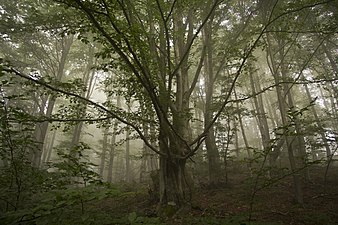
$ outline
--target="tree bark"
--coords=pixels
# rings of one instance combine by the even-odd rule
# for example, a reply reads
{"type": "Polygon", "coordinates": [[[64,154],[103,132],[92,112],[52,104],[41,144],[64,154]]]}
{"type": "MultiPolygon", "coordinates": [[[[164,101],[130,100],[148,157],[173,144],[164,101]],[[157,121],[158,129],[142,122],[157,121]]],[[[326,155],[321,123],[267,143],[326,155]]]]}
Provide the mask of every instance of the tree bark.
{"type": "MultiPolygon", "coordinates": [[[[282,130],[283,136],[281,136],[285,141],[290,165],[294,183],[295,197],[296,202],[303,205],[303,200],[302,183],[297,164],[295,155],[295,150],[297,138],[295,136],[296,130],[291,124],[291,122],[288,118],[287,113],[288,107],[287,102],[290,108],[293,104],[292,99],[288,96],[290,95],[290,91],[288,83],[284,83],[282,86],[278,85],[276,86],[276,90],[279,108],[281,116],[282,125],[285,130],[282,130]]],[[[284,62],[284,57],[285,57],[283,49],[284,47],[280,40],[277,40],[278,43],[277,48],[279,49],[280,63],[281,70],[280,75],[276,65],[277,61],[272,53],[272,42],[268,35],[267,40],[268,44],[267,51],[270,68],[272,74],[274,78],[275,84],[280,84],[282,81],[287,82],[286,66],[284,62]]]]}
{"type": "MultiPolygon", "coordinates": [[[[115,154],[116,144],[116,136],[118,125],[116,118],[113,123],[112,131],[113,129],[111,140],[109,152],[109,160],[107,178],[107,182],[112,183],[113,181],[113,170],[115,154]]],[[[116,97],[116,106],[119,107],[121,106],[121,98],[118,94],[116,97]]]]}
{"type": "MultiPolygon", "coordinates": [[[[237,114],[239,123],[241,130],[241,132],[244,144],[245,144],[245,148],[247,153],[248,160],[251,160],[252,158],[252,154],[250,149],[251,149],[248,141],[247,138],[243,122],[241,111],[239,104],[237,100],[238,100],[236,90],[234,90],[234,94],[236,102],[237,114]]],[[[251,166],[248,164],[250,170],[251,172],[251,166]]]]}
{"type": "MultiPolygon", "coordinates": [[[[87,89],[87,90],[82,92],[81,96],[87,98],[85,99],[89,99],[92,92],[94,79],[95,71],[91,71],[94,64],[94,48],[93,46],[89,46],[88,55],[88,60],[85,72],[84,71],[83,82],[84,84],[87,89]]],[[[73,134],[70,146],[71,148],[78,145],[80,141],[81,134],[84,122],[82,121],[75,125],[73,132],[73,134]]],[[[84,118],[86,113],[87,108],[87,104],[85,103],[84,102],[84,106],[80,107],[78,113],[80,118],[84,118]]]]}
{"type": "MultiPolygon", "coordinates": [[[[41,163],[41,157],[44,147],[45,139],[48,129],[48,125],[49,123],[50,122],[46,121],[41,123],[37,123],[35,131],[35,138],[38,144],[38,146],[36,150],[33,154],[32,162],[32,166],[36,167],[40,167],[41,163]]],[[[66,65],[67,59],[71,46],[73,42],[73,35],[69,35],[71,36],[65,36],[62,40],[62,47],[60,61],[59,61],[57,73],[55,79],[57,81],[61,81],[61,79],[64,74],[65,67],[66,65]]],[[[56,100],[56,95],[51,94],[48,99],[46,112],[45,114],[43,110],[46,108],[42,106],[41,110],[40,114],[41,114],[47,117],[51,117],[54,107],[56,100]]]]}
{"type": "MultiPolygon", "coordinates": [[[[318,115],[317,111],[314,105],[312,105],[311,108],[312,113],[314,117],[319,130],[318,131],[322,139],[324,147],[325,147],[327,160],[329,160],[331,156],[331,150],[328,143],[326,138],[325,133],[324,127],[323,127],[318,115]]],[[[306,91],[307,97],[310,103],[313,100],[311,96],[311,94],[307,84],[304,85],[306,91]]]]}
{"type": "MultiPolygon", "coordinates": [[[[212,18],[208,21],[204,27],[203,32],[203,39],[204,45],[206,49],[206,54],[204,67],[205,79],[205,98],[204,121],[204,127],[207,128],[211,122],[213,118],[213,101],[214,85],[215,79],[213,67],[213,48],[212,33],[213,15],[212,18]]],[[[208,163],[209,181],[209,185],[217,185],[218,182],[220,182],[220,174],[221,169],[220,164],[220,157],[219,152],[216,145],[216,140],[214,126],[211,126],[206,135],[205,143],[207,154],[208,163]]]]}
{"type": "MultiPolygon", "coordinates": [[[[131,127],[127,126],[126,131],[126,146],[125,157],[126,169],[125,173],[126,181],[127,183],[131,182],[131,173],[130,156],[130,128],[131,127]]],[[[128,113],[130,113],[130,106],[128,103],[128,113]]]]}
{"type": "Polygon", "coordinates": [[[43,158],[43,162],[46,163],[50,162],[51,155],[53,151],[54,143],[56,138],[57,130],[54,130],[52,136],[49,141],[47,146],[45,146],[44,151],[43,158]]]}
{"type": "Polygon", "coordinates": [[[109,129],[107,128],[105,128],[103,133],[103,137],[102,150],[100,160],[99,173],[102,178],[104,176],[104,172],[106,160],[106,155],[108,147],[108,135],[109,129]]]}
{"type": "Polygon", "coordinates": [[[269,129],[266,115],[262,98],[261,94],[257,96],[256,95],[257,91],[261,91],[259,85],[258,85],[260,81],[259,80],[257,76],[256,81],[256,83],[254,80],[253,73],[249,73],[251,86],[254,104],[255,109],[256,113],[256,118],[257,116],[259,130],[261,135],[262,145],[266,154],[270,153],[269,147],[270,139],[269,129]]]}

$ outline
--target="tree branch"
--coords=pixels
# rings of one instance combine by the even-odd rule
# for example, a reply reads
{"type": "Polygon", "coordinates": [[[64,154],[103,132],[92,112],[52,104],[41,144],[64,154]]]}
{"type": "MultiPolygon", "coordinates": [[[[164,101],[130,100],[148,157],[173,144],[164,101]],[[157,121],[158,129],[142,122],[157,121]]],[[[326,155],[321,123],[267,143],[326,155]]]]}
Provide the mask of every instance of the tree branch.
{"type": "Polygon", "coordinates": [[[43,86],[53,91],[64,94],[65,95],[74,97],[87,103],[105,112],[113,118],[117,119],[118,121],[131,127],[137,132],[140,137],[149,148],[153,151],[160,155],[165,156],[167,156],[165,154],[159,151],[153,146],[151,145],[145,136],[137,126],[133,123],[129,122],[103,106],[91,100],[81,96],[52,86],[47,83],[43,82],[45,81],[38,80],[23,73],[13,68],[2,68],[2,70],[9,73],[13,73],[17,76],[21,77],[32,82],[43,86]]]}

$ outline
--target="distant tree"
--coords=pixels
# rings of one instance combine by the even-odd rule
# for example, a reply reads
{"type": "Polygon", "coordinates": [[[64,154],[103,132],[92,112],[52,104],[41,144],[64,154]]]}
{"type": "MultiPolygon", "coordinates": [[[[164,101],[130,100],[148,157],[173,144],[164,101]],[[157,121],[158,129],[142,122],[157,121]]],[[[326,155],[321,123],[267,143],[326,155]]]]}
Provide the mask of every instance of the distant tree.
{"type": "MultiPolygon", "coordinates": [[[[148,148],[159,156],[159,194],[161,206],[169,204],[181,207],[189,200],[190,190],[187,181],[186,165],[189,158],[193,157],[205,141],[209,166],[209,177],[211,182],[217,181],[217,174],[220,170],[219,153],[217,148],[215,122],[228,122],[222,116],[230,101],[236,101],[238,122],[245,140],[246,134],[239,103],[241,96],[231,99],[240,75],[254,75],[254,67],[250,72],[250,63],[254,61],[253,53],[260,46],[266,51],[270,71],[276,90],[282,128],[287,132],[280,135],[285,141],[295,182],[297,202],[302,202],[300,179],[294,155],[297,148],[304,164],[306,160],[304,138],[299,116],[291,90],[297,79],[291,80],[295,72],[303,72],[304,67],[297,71],[293,66],[293,55],[288,54],[289,49],[293,49],[301,34],[294,31],[300,30],[306,11],[323,7],[331,1],[323,2],[308,0],[295,3],[282,1],[270,1],[264,0],[253,2],[243,0],[235,3],[220,0],[172,1],[157,0],[123,1],[104,1],[58,0],[53,1],[43,0],[42,5],[50,4],[51,9],[61,9],[60,15],[70,19],[63,22],[58,19],[59,27],[53,29],[57,33],[61,33],[65,39],[74,35],[83,42],[91,46],[93,41],[101,47],[95,55],[100,61],[97,67],[102,73],[109,72],[105,82],[116,85],[104,103],[98,103],[90,100],[81,87],[74,82],[67,86],[42,79],[35,79],[31,75],[7,66],[4,71],[26,79],[69,99],[72,106],[60,111],[73,122],[91,119],[86,112],[99,117],[96,121],[105,119],[113,121],[108,174],[108,181],[112,181],[112,169],[115,158],[117,121],[134,130],[148,148]],[[198,96],[204,101],[204,118],[192,109],[192,102],[196,103],[196,91],[198,82],[202,83],[204,78],[205,86],[201,89],[205,92],[198,96]],[[139,106],[129,112],[118,106],[119,96],[139,106]],[[192,131],[191,126],[195,120],[202,119],[204,124],[203,130],[192,131]],[[157,136],[158,146],[153,139],[157,136]],[[85,106],[80,111],[79,105],[85,106]],[[108,75],[114,72],[114,77],[108,75]],[[222,16],[227,14],[229,19],[222,16]]],[[[251,76],[251,89],[249,98],[255,97],[254,102],[264,150],[269,149],[269,130],[260,93],[267,89],[260,87],[256,80],[251,76]]],[[[73,143],[78,143],[80,132],[75,131],[73,143]]],[[[249,155],[250,144],[247,138],[245,145],[249,155]]],[[[127,158],[125,171],[130,170],[127,158]]],[[[43,11],[40,5],[36,12],[43,11]]],[[[54,25],[48,20],[48,25],[54,25]]],[[[102,158],[101,163],[106,159],[102,158]]]]}

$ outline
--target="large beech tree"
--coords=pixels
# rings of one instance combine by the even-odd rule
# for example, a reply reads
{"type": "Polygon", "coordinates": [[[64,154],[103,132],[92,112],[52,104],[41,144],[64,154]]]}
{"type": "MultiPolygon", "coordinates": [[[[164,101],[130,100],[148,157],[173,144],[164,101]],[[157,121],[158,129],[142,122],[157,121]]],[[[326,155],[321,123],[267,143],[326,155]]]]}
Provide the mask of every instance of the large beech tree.
{"type": "MultiPolygon", "coordinates": [[[[237,80],[245,66],[246,62],[253,52],[259,45],[262,38],[272,24],[280,22],[287,15],[326,3],[324,2],[305,1],[300,4],[291,4],[287,7],[276,10],[277,6],[285,6],[275,1],[270,10],[264,9],[265,0],[252,3],[248,1],[238,1],[243,10],[242,16],[234,15],[232,7],[237,7],[229,1],[217,0],[170,1],[164,0],[119,0],[113,1],[53,0],[66,9],[61,13],[70,13],[73,20],[65,21],[59,26],[64,34],[74,34],[84,42],[96,42],[102,49],[94,55],[102,59],[103,64],[99,66],[103,71],[109,71],[123,80],[129,96],[140,101],[134,104],[145,107],[155,115],[142,120],[142,109],[135,113],[121,112],[118,106],[113,106],[108,100],[102,104],[96,103],[85,97],[48,84],[42,80],[34,79],[14,69],[3,69],[62,94],[77,98],[111,118],[124,124],[135,131],[149,149],[159,155],[160,159],[159,171],[160,203],[181,206],[190,198],[186,175],[186,161],[195,154],[204,140],[210,141],[211,150],[214,146],[214,133],[212,126],[224,110],[234,89],[237,80]],[[231,60],[226,69],[231,73],[226,93],[222,93],[222,101],[217,109],[212,109],[213,86],[208,87],[208,94],[205,98],[210,106],[204,122],[204,130],[199,134],[193,136],[190,128],[193,112],[191,108],[192,97],[196,84],[201,81],[203,70],[211,85],[218,71],[226,70],[221,62],[218,69],[213,68],[216,58],[212,48],[217,45],[213,43],[223,33],[219,30],[229,31],[235,27],[239,30],[229,39],[224,51],[219,51],[217,59],[231,60]],[[214,23],[224,26],[219,29],[215,29],[213,21],[219,17],[213,17],[223,13],[231,13],[234,21],[243,20],[238,18],[250,15],[242,24],[227,24],[230,20],[225,18],[214,23]],[[263,9],[265,17],[262,24],[250,23],[257,20],[258,9],[263,9]],[[158,147],[154,145],[154,140],[149,138],[147,129],[157,131],[158,147]],[[234,57],[225,57],[229,51],[234,51],[234,57]],[[249,31],[246,36],[240,35],[244,29],[249,31]],[[217,30],[217,34],[208,34],[217,30]],[[241,41],[240,45],[234,44],[241,41]]],[[[112,153],[110,166],[115,156],[112,153]]],[[[259,88],[251,94],[256,95],[259,88]]],[[[210,157],[218,157],[216,153],[210,157]]],[[[218,160],[210,160],[212,164],[218,160]]]]}
{"type": "MultiPolygon", "coordinates": [[[[137,92],[144,93],[156,114],[156,124],[158,131],[159,150],[142,135],[141,127],[133,126],[151,149],[160,155],[160,203],[165,204],[172,201],[178,206],[182,206],[189,196],[186,180],[185,166],[188,158],[192,156],[204,138],[205,134],[192,141],[189,125],[191,119],[189,106],[190,98],[199,77],[199,68],[195,72],[190,69],[190,57],[193,48],[198,48],[197,40],[203,27],[207,23],[214,11],[220,8],[221,1],[213,1],[206,13],[204,9],[202,0],[191,3],[178,1],[169,2],[165,1],[122,1],[110,2],[106,1],[88,2],[77,0],[73,1],[62,1],[62,3],[74,9],[79,15],[79,21],[89,21],[90,25],[85,27],[83,22],[81,29],[92,32],[95,40],[103,45],[104,49],[100,56],[108,61],[105,69],[118,69],[132,84],[137,92]]],[[[203,52],[195,52],[199,57],[203,57],[203,52]]]]}
{"type": "MultiPolygon", "coordinates": [[[[131,122],[127,117],[120,117],[113,111],[105,110],[123,123],[133,128],[148,147],[160,156],[159,191],[161,204],[173,204],[179,207],[185,204],[190,196],[186,175],[186,161],[193,156],[205,139],[212,141],[213,134],[213,125],[224,109],[230,97],[237,79],[247,60],[257,45],[260,38],[266,28],[258,28],[256,39],[252,42],[247,42],[244,46],[243,53],[238,54],[238,64],[236,64],[233,79],[229,84],[228,93],[223,93],[225,97],[221,107],[208,116],[204,127],[204,131],[196,137],[192,137],[190,126],[192,118],[192,113],[190,105],[193,92],[200,78],[201,68],[207,64],[206,71],[212,77],[212,60],[206,60],[206,55],[211,59],[210,43],[202,39],[202,32],[212,32],[211,26],[215,13],[227,13],[229,5],[220,0],[208,1],[129,1],[117,1],[109,2],[104,0],[95,2],[75,0],[62,0],[61,3],[74,10],[78,17],[79,25],[70,32],[79,32],[84,41],[91,41],[85,37],[87,33],[92,33],[93,40],[102,44],[103,50],[96,55],[108,62],[101,66],[106,70],[111,70],[122,75],[129,89],[128,94],[140,99],[139,94],[149,103],[156,116],[155,121],[150,122],[150,126],[156,126],[158,133],[158,141],[159,149],[151,144],[140,124],[131,122]]],[[[254,5],[249,4],[247,8],[251,15],[250,6],[254,5]]],[[[210,101],[212,91],[206,100],[210,101]]],[[[219,71],[224,66],[220,65],[219,71]]],[[[250,16],[248,20],[254,19],[250,16]]]]}

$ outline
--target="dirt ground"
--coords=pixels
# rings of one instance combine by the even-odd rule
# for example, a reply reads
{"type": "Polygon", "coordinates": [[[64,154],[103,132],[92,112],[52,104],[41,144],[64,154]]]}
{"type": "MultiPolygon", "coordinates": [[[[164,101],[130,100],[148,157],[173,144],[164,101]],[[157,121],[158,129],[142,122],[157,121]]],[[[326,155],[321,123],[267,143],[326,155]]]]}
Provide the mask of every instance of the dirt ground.
{"type": "MultiPolygon", "coordinates": [[[[304,205],[295,203],[292,176],[287,176],[280,180],[274,182],[268,181],[267,186],[257,191],[253,197],[253,188],[252,181],[243,175],[229,176],[229,183],[210,188],[203,185],[194,189],[190,206],[169,217],[162,217],[156,222],[147,222],[147,219],[160,217],[156,214],[156,204],[152,203],[146,195],[141,193],[117,199],[104,199],[97,205],[103,210],[108,209],[118,215],[125,215],[134,212],[137,217],[141,218],[138,223],[129,223],[132,224],[236,224],[240,225],[249,224],[257,224],[324,225],[331,225],[338,224],[338,167],[331,167],[328,172],[326,180],[324,177],[325,171],[325,167],[309,167],[310,180],[303,183],[304,205]]],[[[260,180],[258,187],[263,184],[260,180]]],[[[259,178],[263,180],[267,178],[259,178]]]]}

